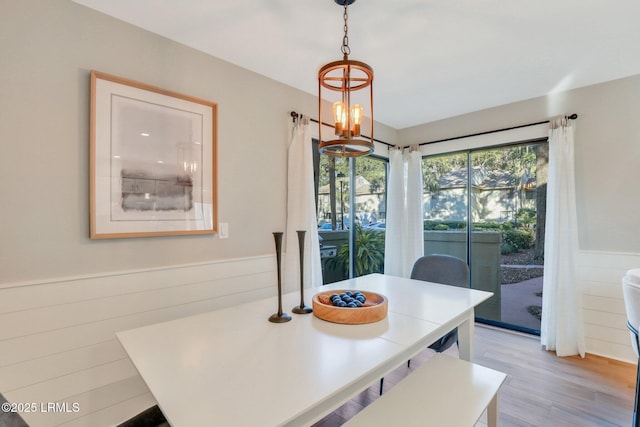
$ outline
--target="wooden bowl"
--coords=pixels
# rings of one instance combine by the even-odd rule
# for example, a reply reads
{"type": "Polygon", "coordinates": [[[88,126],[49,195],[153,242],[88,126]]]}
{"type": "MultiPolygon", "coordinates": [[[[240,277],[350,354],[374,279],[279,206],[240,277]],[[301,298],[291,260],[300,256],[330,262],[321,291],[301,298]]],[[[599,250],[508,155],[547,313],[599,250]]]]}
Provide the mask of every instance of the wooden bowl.
{"type": "MultiPolygon", "coordinates": [[[[339,295],[347,290],[333,290],[315,294],[312,300],[313,314],[320,319],[331,322],[345,324],[362,324],[376,322],[383,319],[387,316],[388,306],[388,301],[385,296],[373,292],[363,291],[359,291],[366,296],[366,301],[362,307],[355,308],[345,307],[336,307],[332,305],[329,297],[334,293],[339,295]]],[[[349,291],[356,292],[354,289],[349,291]]]]}

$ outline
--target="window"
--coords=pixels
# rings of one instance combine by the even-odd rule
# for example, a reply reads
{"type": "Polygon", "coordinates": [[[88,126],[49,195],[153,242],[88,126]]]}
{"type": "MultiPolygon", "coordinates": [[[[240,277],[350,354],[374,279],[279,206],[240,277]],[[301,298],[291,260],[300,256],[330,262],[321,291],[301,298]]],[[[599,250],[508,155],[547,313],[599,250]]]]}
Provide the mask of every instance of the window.
{"type": "Polygon", "coordinates": [[[423,157],[425,246],[425,254],[438,253],[450,254],[468,261],[471,271],[471,287],[493,292],[495,296],[475,309],[479,321],[535,334],[540,333],[544,244],[544,227],[546,200],[546,172],[548,157],[548,144],[545,139],[540,141],[490,148],[474,149],[459,153],[423,157]]]}
{"type": "Polygon", "coordinates": [[[319,234],[321,238],[321,255],[324,284],[375,272],[383,272],[384,264],[384,238],[385,234],[387,159],[371,156],[349,158],[320,155],[317,151],[317,141],[314,141],[315,155],[314,166],[316,189],[316,202],[319,234]]]}

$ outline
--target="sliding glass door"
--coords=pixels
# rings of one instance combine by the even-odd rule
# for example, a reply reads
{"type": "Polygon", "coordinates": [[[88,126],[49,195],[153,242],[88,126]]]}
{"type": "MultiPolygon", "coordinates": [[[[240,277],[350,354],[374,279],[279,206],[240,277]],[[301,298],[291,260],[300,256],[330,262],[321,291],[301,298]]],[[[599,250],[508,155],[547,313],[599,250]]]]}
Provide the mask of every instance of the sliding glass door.
{"type": "Polygon", "coordinates": [[[423,203],[424,207],[424,225],[425,255],[434,254],[445,254],[455,256],[464,260],[468,259],[468,238],[467,234],[469,212],[468,195],[468,159],[467,153],[458,153],[423,158],[423,179],[425,191],[423,203]]]}
{"type": "Polygon", "coordinates": [[[425,253],[447,253],[467,260],[471,270],[470,284],[472,288],[490,291],[495,295],[476,309],[476,315],[479,321],[537,334],[540,328],[544,250],[544,228],[546,189],[547,141],[537,142],[475,150],[455,154],[425,157],[423,161],[425,180],[425,253]]]}
{"type": "Polygon", "coordinates": [[[350,158],[319,155],[316,148],[314,163],[316,175],[316,197],[319,235],[321,239],[321,257],[324,284],[371,273],[382,273],[384,268],[386,200],[387,159],[371,156],[350,158]]]}

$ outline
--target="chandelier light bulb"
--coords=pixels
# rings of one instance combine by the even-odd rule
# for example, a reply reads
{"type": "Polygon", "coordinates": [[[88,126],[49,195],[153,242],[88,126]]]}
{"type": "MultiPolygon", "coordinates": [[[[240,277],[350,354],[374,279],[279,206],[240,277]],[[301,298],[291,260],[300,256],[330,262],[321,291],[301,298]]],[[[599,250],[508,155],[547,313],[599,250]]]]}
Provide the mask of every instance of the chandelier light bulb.
{"type": "Polygon", "coordinates": [[[343,131],[347,129],[347,121],[345,103],[338,101],[333,104],[333,109],[335,128],[335,135],[342,135],[343,131]]]}
{"type": "Polygon", "coordinates": [[[363,107],[359,104],[355,104],[351,110],[351,116],[353,124],[353,136],[360,136],[360,132],[363,112],[363,107]]]}

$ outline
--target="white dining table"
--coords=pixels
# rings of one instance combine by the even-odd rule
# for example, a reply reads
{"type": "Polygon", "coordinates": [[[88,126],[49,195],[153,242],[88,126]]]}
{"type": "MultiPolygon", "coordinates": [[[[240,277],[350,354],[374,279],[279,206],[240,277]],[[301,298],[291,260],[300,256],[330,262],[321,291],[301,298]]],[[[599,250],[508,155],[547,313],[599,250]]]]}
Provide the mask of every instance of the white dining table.
{"type": "Polygon", "coordinates": [[[157,401],[168,422],[175,427],[223,426],[308,426],[332,411],[428,346],[451,329],[458,328],[460,358],[471,360],[473,339],[474,307],[491,297],[492,293],[379,274],[372,274],[304,291],[309,305],[313,292],[344,289],[369,291],[385,295],[388,300],[388,316],[379,322],[357,325],[336,324],[322,320],[311,314],[292,314],[290,309],[300,302],[299,291],[283,295],[283,311],[291,314],[292,320],[286,323],[270,323],[267,318],[277,310],[277,297],[270,298],[117,333],[118,338],[157,401]]]}

